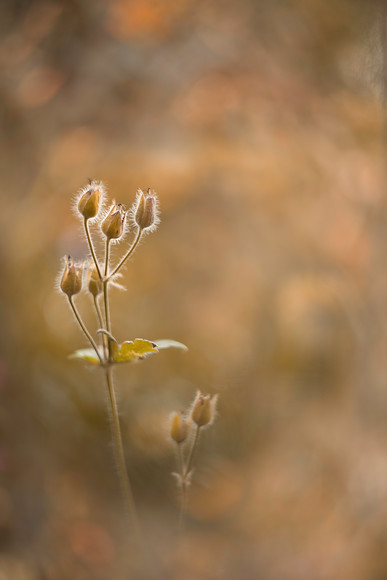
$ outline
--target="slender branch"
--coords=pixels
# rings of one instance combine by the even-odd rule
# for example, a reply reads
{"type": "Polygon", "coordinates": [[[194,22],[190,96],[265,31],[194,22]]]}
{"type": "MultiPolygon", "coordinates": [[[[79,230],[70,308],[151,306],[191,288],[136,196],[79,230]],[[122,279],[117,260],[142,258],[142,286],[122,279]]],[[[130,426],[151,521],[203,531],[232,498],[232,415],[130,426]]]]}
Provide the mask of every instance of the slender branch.
{"type": "Polygon", "coordinates": [[[179,531],[182,531],[184,524],[184,514],[186,510],[187,498],[187,487],[186,482],[184,476],[185,469],[184,468],[184,459],[183,454],[182,445],[178,443],[178,453],[180,466],[181,480],[181,499],[179,515],[178,528],[179,531]]]}
{"type": "Polygon", "coordinates": [[[200,427],[201,426],[197,425],[195,434],[191,449],[189,455],[184,473],[183,474],[184,481],[191,470],[194,456],[197,446],[200,434],[200,427]]]}
{"type": "Polygon", "coordinates": [[[96,255],[93,243],[91,238],[89,229],[88,225],[88,221],[85,217],[84,221],[84,225],[86,236],[90,250],[99,278],[102,280],[102,276],[99,264],[96,255]]]}
{"type": "MultiPolygon", "coordinates": [[[[109,333],[111,331],[110,312],[108,296],[108,286],[109,278],[107,278],[108,271],[109,267],[109,257],[110,239],[108,238],[106,239],[105,260],[105,264],[103,284],[103,294],[105,315],[106,329],[109,333]]],[[[110,343],[109,338],[107,338],[108,355],[110,359],[110,343]]]]}
{"type": "MultiPolygon", "coordinates": [[[[143,230],[139,227],[138,230],[134,240],[131,246],[128,251],[121,260],[118,265],[114,268],[113,272],[109,275],[108,280],[112,278],[120,269],[126,261],[132,254],[136,248],[141,238],[143,230]]],[[[107,274],[105,270],[105,272],[105,277],[107,274]]]]}
{"type": "Polygon", "coordinates": [[[112,334],[105,329],[103,328],[101,328],[97,330],[97,334],[103,334],[109,338],[112,341],[118,345],[118,343],[117,341],[112,334]]]}
{"type": "Polygon", "coordinates": [[[178,454],[180,471],[181,475],[183,475],[185,471],[184,466],[184,459],[183,455],[182,444],[181,443],[177,443],[178,449],[178,454]]]}
{"type": "Polygon", "coordinates": [[[115,445],[116,456],[118,464],[123,494],[126,505],[134,532],[139,545],[141,545],[141,539],[140,532],[136,510],[132,489],[128,472],[126,465],[121,432],[117,405],[112,374],[112,369],[109,365],[106,369],[105,375],[106,377],[106,382],[109,398],[112,420],[112,429],[115,445]]]}
{"type": "Polygon", "coordinates": [[[98,320],[99,326],[100,329],[104,328],[104,323],[102,317],[101,309],[100,309],[97,296],[93,296],[93,300],[98,320]]]}
{"type": "Polygon", "coordinates": [[[104,275],[105,280],[106,278],[108,273],[109,263],[109,258],[110,242],[110,238],[107,238],[106,240],[105,253],[105,258],[104,275]]]}
{"type": "Polygon", "coordinates": [[[187,502],[187,490],[189,483],[189,476],[192,466],[194,455],[198,444],[200,433],[200,427],[201,426],[197,425],[195,434],[186,464],[184,466],[184,460],[182,450],[180,445],[179,448],[179,458],[181,469],[181,490],[182,496],[180,508],[179,517],[178,528],[181,533],[184,523],[184,514],[186,510],[187,502]]]}
{"type": "MultiPolygon", "coordinates": [[[[95,294],[93,297],[93,301],[98,321],[99,326],[100,330],[104,328],[104,324],[101,311],[98,300],[98,298],[95,294]]],[[[105,354],[106,357],[107,355],[107,340],[105,336],[101,334],[101,341],[105,354]]]]}
{"type": "Polygon", "coordinates": [[[70,306],[80,327],[88,340],[94,349],[100,361],[101,365],[105,364],[98,350],[98,348],[94,340],[84,324],[74,304],[72,296],[68,296],[70,306]]]}

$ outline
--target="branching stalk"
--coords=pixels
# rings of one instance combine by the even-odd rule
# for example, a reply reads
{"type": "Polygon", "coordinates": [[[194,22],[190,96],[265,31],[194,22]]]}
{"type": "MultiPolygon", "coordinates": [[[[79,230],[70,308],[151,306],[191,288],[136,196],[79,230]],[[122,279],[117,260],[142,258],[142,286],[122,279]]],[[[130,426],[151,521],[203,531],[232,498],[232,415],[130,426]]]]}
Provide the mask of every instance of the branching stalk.
{"type": "Polygon", "coordinates": [[[101,364],[101,365],[105,365],[103,359],[100,354],[97,346],[95,342],[82,320],[74,304],[72,296],[69,296],[68,298],[70,306],[79,325],[81,329],[95,351],[98,357],[101,364]]]}
{"type": "MultiPolygon", "coordinates": [[[[99,220],[99,225],[106,238],[105,255],[100,262],[90,230],[89,222],[98,216],[104,191],[103,183],[90,179],[89,185],[81,190],[77,203],[77,209],[83,220],[84,232],[92,259],[89,270],[87,283],[89,292],[93,297],[93,303],[99,327],[96,334],[103,334],[101,338],[89,332],[75,305],[73,297],[82,291],[85,269],[85,262],[79,263],[70,256],[66,256],[63,273],[60,282],[60,289],[68,298],[71,309],[83,333],[98,357],[99,365],[104,375],[109,400],[108,405],[111,422],[111,428],[123,494],[133,531],[141,548],[140,531],[129,474],[125,459],[122,436],[113,379],[113,365],[122,359],[114,355],[119,345],[111,331],[111,321],[109,299],[109,284],[136,249],[144,231],[149,232],[156,228],[159,221],[157,195],[149,189],[145,194],[140,189],[132,210],[133,218],[138,228],[129,247],[116,266],[111,265],[110,246],[111,240],[122,240],[125,235],[124,223],[128,213],[121,204],[113,202],[108,213],[99,220]],[[103,299],[98,297],[102,293],[103,299]]],[[[78,351],[77,355],[93,363],[98,362],[86,352],[78,351]]],[[[181,452],[181,474],[186,476],[183,454],[181,452]]],[[[139,358],[143,358],[140,349],[134,353],[139,358]]],[[[143,564],[149,561],[149,553],[143,564]]],[[[123,360],[131,360],[129,356],[123,360]]]]}

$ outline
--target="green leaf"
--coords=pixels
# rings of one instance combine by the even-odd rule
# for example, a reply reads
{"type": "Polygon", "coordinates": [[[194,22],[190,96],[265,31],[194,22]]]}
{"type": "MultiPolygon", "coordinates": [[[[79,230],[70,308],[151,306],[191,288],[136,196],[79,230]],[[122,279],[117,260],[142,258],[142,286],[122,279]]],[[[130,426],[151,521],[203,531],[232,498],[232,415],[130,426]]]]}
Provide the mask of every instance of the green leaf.
{"type": "Polygon", "coordinates": [[[154,341],[154,343],[157,347],[159,350],[171,348],[177,348],[185,351],[189,350],[187,346],[180,342],[168,339],[161,339],[154,341]]]}
{"type": "Polygon", "coordinates": [[[77,350],[69,356],[69,358],[76,359],[80,359],[85,360],[90,363],[99,365],[100,363],[99,359],[94,349],[93,348],[90,348],[86,349],[81,349],[77,350]]]}
{"type": "Polygon", "coordinates": [[[144,357],[153,353],[157,353],[158,349],[156,345],[152,342],[144,339],[138,339],[138,338],[133,341],[126,341],[121,344],[123,345],[116,345],[116,347],[112,346],[113,353],[113,357],[115,362],[128,362],[144,358],[144,357]]]}
{"type": "MultiPolygon", "coordinates": [[[[154,342],[148,340],[136,338],[134,341],[125,341],[121,344],[117,344],[112,341],[110,343],[111,352],[113,360],[116,363],[131,362],[143,359],[147,356],[159,352],[159,350],[171,348],[178,348],[184,350],[188,350],[184,344],[173,340],[165,339],[161,339],[154,342]]],[[[99,365],[100,363],[99,359],[94,349],[90,348],[76,350],[69,358],[84,360],[95,365],[99,365]]]]}

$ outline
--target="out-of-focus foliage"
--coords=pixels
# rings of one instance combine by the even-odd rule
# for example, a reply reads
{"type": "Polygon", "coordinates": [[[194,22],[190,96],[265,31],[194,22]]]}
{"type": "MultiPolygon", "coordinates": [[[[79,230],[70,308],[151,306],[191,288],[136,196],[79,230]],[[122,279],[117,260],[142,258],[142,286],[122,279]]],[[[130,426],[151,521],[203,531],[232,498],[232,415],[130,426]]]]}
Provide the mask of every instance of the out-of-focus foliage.
{"type": "MultiPolygon", "coordinates": [[[[59,258],[67,253],[82,259],[87,252],[70,205],[73,194],[91,178],[106,181],[110,196],[130,207],[138,187],[156,189],[161,200],[162,224],[139,248],[120,281],[128,291],[113,290],[112,331],[119,342],[135,336],[171,336],[189,346],[188,354],[175,350],[116,370],[126,454],[134,474],[134,488],[157,579],[376,580],[386,577],[387,505],[387,266],[387,240],[382,107],[386,17],[381,3],[346,0],[206,2],[202,0],[15,1],[2,3],[0,24],[1,188],[0,235],[1,321],[0,394],[0,580],[91,580],[136,578],[138,561],[122,507],[112,455],[103,383],[98,370],[67,358],[84,340],[62,296],[54,290],[59,258]],[[173,479],[174,457],[167,430],[169,412],[187,408],[197,390],[220,394],[217,422],[203,438],[190,496],[185,534],[177,541],[178,500],[173,479]]],[[[89,300],[83,295],[76,302],[92,329],[98,329],[89,300]]]]}

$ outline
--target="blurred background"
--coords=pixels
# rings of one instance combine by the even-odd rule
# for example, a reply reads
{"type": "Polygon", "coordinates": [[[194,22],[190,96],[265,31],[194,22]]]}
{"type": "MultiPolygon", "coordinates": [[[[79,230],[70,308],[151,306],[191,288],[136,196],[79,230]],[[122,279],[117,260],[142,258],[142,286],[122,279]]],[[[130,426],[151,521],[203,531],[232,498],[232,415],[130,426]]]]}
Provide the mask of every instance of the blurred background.
{"type": "MultiPolygon", "coordinates": [[[[384,185],[384,112],[386,72],[386,13],[384,2],[301,0],[254,0],[209,2],[201,0],[3,0],[0,9],[1,208],[0,217],[1,316],[0,395],[0,580],[94,580],[140,578],[138,557],[122,505],[107,416],[104,383],[98,372],[67,356],[86,344],[55,282],[65,252],[82,259],[88,251],[72,208],[75,193],[91,178],[105,181],[110,196],[130,207],[138,187],[157,190],[163,219],[157,232],[147,238],[124,273],[125,292],[112,290],[113,331],[118,340],[172,338],[188,344],[189,352],[167,351],[135,365],[123,365],[116,374],[124,443],[154,577],[176,580],[311,580],[384,580],[387,576],[387,207],[384,185]],[[168,414],[188,407],[198,389],[219,395],[219,416],[201,440],[183,535],[177,538],[178,496],[172,473],[175,469],[174,449],[168,438],[168,414]]],[[[87,295],[76,301],[91,329],[97,328],[87,295]]]]}

